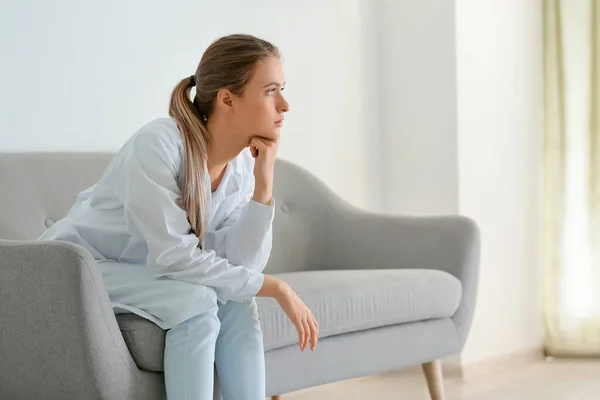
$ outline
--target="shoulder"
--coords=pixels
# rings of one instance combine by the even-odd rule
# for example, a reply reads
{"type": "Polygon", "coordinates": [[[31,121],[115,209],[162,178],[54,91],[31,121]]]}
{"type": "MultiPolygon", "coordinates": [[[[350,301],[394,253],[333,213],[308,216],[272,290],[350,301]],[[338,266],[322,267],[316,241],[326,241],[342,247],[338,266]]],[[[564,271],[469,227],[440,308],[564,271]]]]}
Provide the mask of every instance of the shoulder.
{"type": "Polygon", "coordinates": [[[183,145],[183,141],[181,133],[175,121],[170,118],[160,118],[151,121],[145,124],[132,136],[131,141],[135,143],[146,144],[150,144],[180,147],[183,145]]]}
{"type": "Polygon", "coordinates": [[[159,160],[167,162],[177,169],[180,165],[183,153],[183,139],[175,121],[170,118],[160,118],[151,121],[141,126],[127,142],[123,147],[123,151],[130,156],[135,158],[147,160],[159,160]]]}

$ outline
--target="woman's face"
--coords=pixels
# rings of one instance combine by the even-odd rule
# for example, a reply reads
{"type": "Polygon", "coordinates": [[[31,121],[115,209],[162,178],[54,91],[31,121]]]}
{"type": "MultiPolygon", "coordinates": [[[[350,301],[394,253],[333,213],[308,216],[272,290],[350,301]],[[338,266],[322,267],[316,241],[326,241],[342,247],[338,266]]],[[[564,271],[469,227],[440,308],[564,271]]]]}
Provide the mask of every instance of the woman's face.
{"type": "Polygon", "coordinates": [[[283,124],[284,114],[289,111],[289,106],[282,93],[285,83],[284,75],[281,63],[278,57],[273,56],[256,64],[253,75],[240,96],[234,96],[232,112],[233,121],[236,131],[241,132],[249,142],[252,137],[258,136],[270,139],[279,139],[280,131],[283,124]]]}

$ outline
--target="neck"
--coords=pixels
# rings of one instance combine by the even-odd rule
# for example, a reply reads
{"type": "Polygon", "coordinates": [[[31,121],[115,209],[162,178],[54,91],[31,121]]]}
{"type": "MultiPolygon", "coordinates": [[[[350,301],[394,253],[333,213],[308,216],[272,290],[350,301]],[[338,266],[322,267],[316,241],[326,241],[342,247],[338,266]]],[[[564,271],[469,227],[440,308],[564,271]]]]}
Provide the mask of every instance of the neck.
{"type": "Polygon", "coordinates": [[[220,124],[218,120],[208,121],[207,128],[211,139],[207,152],[207,168],[212,180],[220,176],[229,161],[233,159],[242,151],[245,146],[243,143],[239,143],[239,135],[235,135],[235,132],[220,124]]]}

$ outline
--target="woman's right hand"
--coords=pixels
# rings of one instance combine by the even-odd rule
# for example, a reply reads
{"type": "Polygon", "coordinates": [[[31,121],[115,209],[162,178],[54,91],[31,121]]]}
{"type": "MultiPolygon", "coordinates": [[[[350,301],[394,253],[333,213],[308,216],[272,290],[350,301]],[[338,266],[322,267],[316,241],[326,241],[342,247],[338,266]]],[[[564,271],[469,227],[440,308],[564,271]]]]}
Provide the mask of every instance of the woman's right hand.
{"type": "Polygon", "coordinates": [[[255,158],[254,171],[255,183],[253,196],[253,200],[263,204],[270,205],[272,199],[274,172],[275,161],[278,148],[278,139],[269,139],[259,136],[251,138],[250,143],[251,154],[255,158]]]}
{"type": "Polygon", "coordinates": [[[310,342],[312,351],[314,351],[319,337],[319,329],[318,324],[311,311],[300,299],[287,283],[280,279],[265,274],[263,286],[256,295],[259,297],[271,297],[276,299],[281,307],[298,331],[299,345],[303,352],[310,342]]]}
{"type": "Polygon", "coordinates": [[[305,305],[289,285],[285,284],[281,293],[276,299],[283,310],[295,326],[298,332],[299,344],[301,351],[304,351],[310,342],[311,351],[314,351],[319,337],[319,329],[318,324],[310,309],[305,305]]]}

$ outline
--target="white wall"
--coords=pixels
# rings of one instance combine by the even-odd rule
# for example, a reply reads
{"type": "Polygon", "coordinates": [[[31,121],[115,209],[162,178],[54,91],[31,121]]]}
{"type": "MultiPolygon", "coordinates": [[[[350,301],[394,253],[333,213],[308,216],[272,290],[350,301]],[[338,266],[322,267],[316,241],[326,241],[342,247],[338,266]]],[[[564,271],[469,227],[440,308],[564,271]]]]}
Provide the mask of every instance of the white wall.
{"type": "Polygon", "coordinates": [[[455,214],[458,210],[456,111],[454,10],[454,1],[442,0],[380,0],[379,16],[380,76],[378,84],[381,106],[382,151],[384,162],[384,199],[383,208],[386,212],[417,215],[434,214],[455,214]]]}
{"type": "Polygon", "coordinates": [[[478,303],[473,327],[465,349],[458,359],[449,359],[449,364],[469,365],[484,360],[541,347],[542,338],[539,255],[539,186],[542,128],[542,53],[541,0],[379,0],[377,4],[379,38],[380,88],[382,151],[384,160],[383,209],[389,213],[412,214],[464,214],[477,220],[482,232],[481,276],[478,303]]]}
{"type": "Polygon", "coordinates": [[[180,79],[194,72],[204,49],[219,36],[236,32],[251,33],[275,42],[282,49],[287,82],[286,92],[291,106],[284,131],[279,156],[297,163],[319,176],[338,193],[356,205],[369,207],[378,201],[371,195],[366,165],[371,149],[365,146],[363,133],[364,87],[360,85],[363,75],[361,4],[360,0],[258,1],[249,2],[242,0],[219,2],[193,0],[170,2],[155,0],[106,1],[95,3],[67,0],[48,2],[26,0],[7,3],[0,14],[0,88],[0,151],[116,151],[140,125],[153,118],[166,116],[170,91],[180,79]]]}
{"type": "Polygon", "coordinates": [[[540,170],[542,142],[542,6],[540,0],[457,0],[456,19],[458,106],[459,213],[471,216],[479,223],[482,235],[482,264],[478,303],[472,332],[461,357],[462,364],[466,364],[541,347],[542,333],[540,295],[539,240],[540,218],[540,170]]]}

